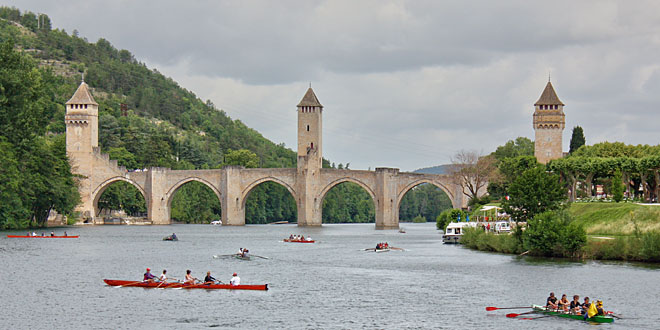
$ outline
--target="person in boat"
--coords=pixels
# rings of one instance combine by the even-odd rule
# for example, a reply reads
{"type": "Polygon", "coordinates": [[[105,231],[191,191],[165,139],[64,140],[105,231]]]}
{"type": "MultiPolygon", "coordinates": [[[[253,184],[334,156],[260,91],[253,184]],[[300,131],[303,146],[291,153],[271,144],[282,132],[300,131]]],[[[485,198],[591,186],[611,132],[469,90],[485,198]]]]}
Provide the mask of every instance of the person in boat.
{"type": "Polygon", "coordinates": [[[164,269],[162,273],[159,278],[159,281],[162,282],[166,282],[168,278],[166,274],[168,272],[164,269]]]}
{"type": "Polygon", "coordinates": [[[41,237],[45,237],[45,233],[43,231],[41,234],[41,237]]]}
{"type": "Polygon", "coordinates": [[[230,280],[230,285],[235,286],[241,285],[240,284],[240,277],[236,274],[238,273],[233,273],[233,275],[231,279],[230,280]]]}
{"type": "Polygon", "coordinates": [[[581,311],[581,304],[579,300],[579,295],[574,295],[569,307],[570,308],[570,312],[576,314],[576,315],[580,315],[581,311]]]}
{"type": "Polygon", "coordinates": [[[558,301],[557,305],[559,310],[565,311],[565,312],[569,310],[569,307],[570,303],[567,298],[567,296],[566,294],[562,294],[562,298],[558,301]]]}
{"type": "Polygon", "coordinates": [[[588,317],[588,311],[591,305],[589,298],[590,297],[586,297],[585,296],[584,301],[581,306],[581,312],[585,319],[588,317]]]}
{"type": "MultiPolygon", "coordinates": [[[[588,309],[585,310],[584,319],[590,318],[597,315],[598,313],[597,307],[597,303],[590,303],[588,309]]],[[[601,309],[602,307],[602,302],[601,304],[601,309]]]]}
{"type": "Polygon", "coordinates": [[[603,302],[601,300],[597,300],[596,304],[596,308],[597,314],[595,315],[604,316],[605,314],[605,312],[603,308],[603,302]]]}
{"type": "Polygon", "coordinates": [[[306,239],[306,241],[312,241],[312,238],[308,236],[306,239]]]}
{"type": "Polygon", "coordinates": [[[294,236],[292,233],[289,238],[291,240],[295,239],[294,238],[294,236]]]}
{"type": "Polygon", "coordinates": [[[145,282],[154,282],[155,277],[154,275],[150,273],[150,268],[146,268],[146,272],[144,273],[143,280],[145,282]]]}
{"type": "Polygon", "coordinates": [[[204,284],[212,284],[216,282],[218,280],[211,276],[211,272],[209,271],[208,270],[206,276],[204,280],[204,284]]]}
{"type": "Polygon", "coordinates": [[[64,231],[63,236],[67,237],[68,235],[66,231],[64,231]]]}
{"type": "Polygon", "coordinates": [[[51,231],[50,236],[52,237],[56,236],[55,235],[54,231],[51,231]]]}
{"type": "Polygon", "coordinates": [[[557,303],[557,299],[555,296],[554,292],[551,292],[549,297],[547,299],[546,308],[553,309],[557,309],[558,307],[557,303]]]}
{"type": "Polygon", "coordinates": [[[305,239],[304,235],[301,235],[301,236],[300,240],[304,241],[305,239]]]}
{"type": "Polygon", "coordinates": [[[242,257],[245,258],[249,258],[249,250],[245,248],[244,247],[242,257]]]}
{"type": "Polygon", "coordinates": [[[36,232],[33,231],[32,234],[33,237],[36,237],[37,236],[36,232]]]}
{"type": "Polygon", "coordinates": [[[178,240],[178,239],[175,233],[174,232],[171,236],[171,239],[174,240],[178,240]]]}
{"type": "Polygon", "coordinates": [[[384,246],[385,249],[389,248],[389,245],[387,241],[386,243],[385,241],[384,246]]]}
{"type": "Polygon", "coordinates": [[[191,274],[191,270],[187,270],[186,273],[185,277],[184,284],[188,284],[193,285],[197,279],[192,276],[191,274]]]}

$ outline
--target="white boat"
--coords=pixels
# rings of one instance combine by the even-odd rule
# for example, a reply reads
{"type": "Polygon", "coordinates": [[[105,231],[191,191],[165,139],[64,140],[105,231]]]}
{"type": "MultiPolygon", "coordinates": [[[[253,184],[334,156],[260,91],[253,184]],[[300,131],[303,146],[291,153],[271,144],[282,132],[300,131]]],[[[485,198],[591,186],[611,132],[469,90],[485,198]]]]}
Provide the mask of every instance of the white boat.
{"type": "Polygon", "coordinates": [[[209,224],[214,225],[222,225],[222,224],[221,220],[215,220],[217,221],[213,221],[209,224]]]}
{"type": "Polygon", "coordinates": [[[495,224],[494,229],[496,233],[510,233],[511,231],[511,225],[509,221],[497,221],[495,224]]]}
{"type": "Polygon", "coordinates": [[[446,243],[459,244],[465,228],[470,227],[474,228],[478,224],[475,222],[461,222],[457,223],[453,222],[448,224],[446,228],[445,233],[443,236],[443,242],[446,243]]]}

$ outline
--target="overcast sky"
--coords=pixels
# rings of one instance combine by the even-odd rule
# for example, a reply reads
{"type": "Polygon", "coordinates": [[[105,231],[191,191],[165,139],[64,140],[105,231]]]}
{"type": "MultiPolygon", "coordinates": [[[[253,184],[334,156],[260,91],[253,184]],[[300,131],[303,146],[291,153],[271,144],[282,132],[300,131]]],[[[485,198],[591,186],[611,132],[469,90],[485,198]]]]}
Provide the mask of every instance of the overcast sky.
{"type": "Polygon", "coordinates": [[[388,1],[384,0],[364,1],[185,1],[5,0],[5,5],[49,15],[55,27],[71,32],[75,29],[92,43],[103,37],[119,49],[129,49],[138,60],[172,78],[180,84],[263,134],[267,139],[296,148],[296,106],[310,83],[324,107],[323,156],[336,163],[350,163],[353,169],[397,167],[407,171],[449,162],[452,155],[461,148],[487,153],[519,135],[534,139],[532,124],[533,105],[546,85],[549,72],[559,98],[565,103],[564,151],[568,149],[572,126],[583,126],[588,145],[603,141],[620,141],[632,144],[660,144],[660,1],[388,1]]]}

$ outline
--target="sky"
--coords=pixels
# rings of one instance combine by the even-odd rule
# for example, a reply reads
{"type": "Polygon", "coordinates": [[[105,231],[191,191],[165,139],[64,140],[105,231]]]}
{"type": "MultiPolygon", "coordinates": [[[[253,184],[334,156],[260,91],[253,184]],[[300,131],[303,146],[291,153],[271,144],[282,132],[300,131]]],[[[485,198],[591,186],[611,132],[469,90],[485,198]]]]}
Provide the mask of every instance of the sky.
{"type": "Polygon", "coordinates": [[[74,29],[91,43],[103,37],[119,49],[128,49],[136,59],[170,77],[203,100],[210,100],[217,106],[274,142],[296,148],[296,106],[310,84],[323,106],[323,156],[335,163],[350,163],[350,169],[399,168],[403,171],[449,163],[458,150],[473,150],[485,155],[520,135],[534,140],[532,124],[533,105],[550,79],[565,106],[566,126],[563,135],[563,149],[567,151],[573,126],[583,126],[587,144],[609,141],[654,145],[660,143],[660,1],[505,1],[436,1],[345,0],[255,1],[192,1],[4,0],[4,5],[49,15],[54,27],[72,33],[74,29]]]}

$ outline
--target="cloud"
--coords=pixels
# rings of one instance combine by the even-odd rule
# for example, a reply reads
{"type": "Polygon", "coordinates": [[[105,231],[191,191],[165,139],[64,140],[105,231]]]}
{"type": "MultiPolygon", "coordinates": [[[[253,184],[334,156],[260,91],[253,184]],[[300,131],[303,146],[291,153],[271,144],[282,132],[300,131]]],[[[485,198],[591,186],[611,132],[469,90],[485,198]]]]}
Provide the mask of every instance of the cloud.
{"type": "Polygon", "coordinates": [[[324,156],[336,162],[350,162],[353,168],[388,166],[407,170],[446,163],[455,151],[468,148],[488,153],[516,136],[534,137],[530,115],[550,73],[558,95],[566,105],[566,127],[563,146],[567,150],[572,126],[583,126],[588,143],[618,140],[628,143],[658,144],[657,132],[660,77],[660,3],[653,1],[557,1],[544,3],[524,1],[289,1],[68,1],[62,4],[44,0],[9,1],[10,5],[50,15],[56,28],[75,29],[92,41],[101,37],[134,53],[136,58],[172,77],[181,84],[277,142],[296,147],[295,106],[311,82],[324,107],[324,156]]]}

